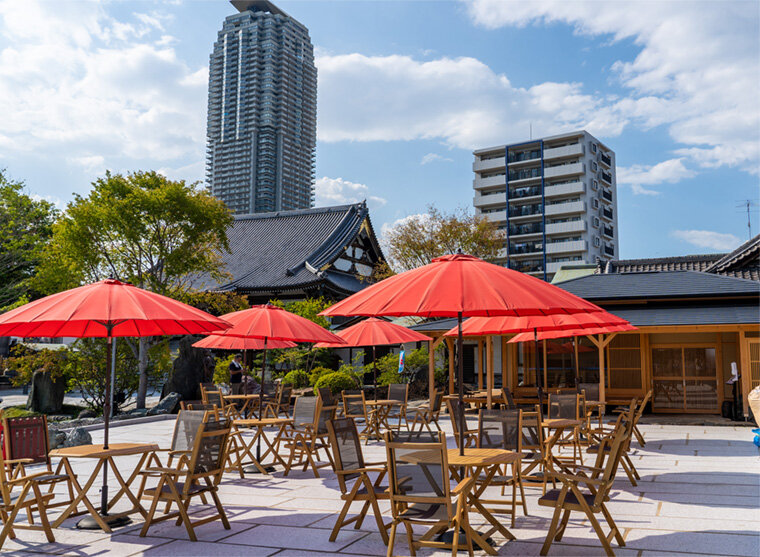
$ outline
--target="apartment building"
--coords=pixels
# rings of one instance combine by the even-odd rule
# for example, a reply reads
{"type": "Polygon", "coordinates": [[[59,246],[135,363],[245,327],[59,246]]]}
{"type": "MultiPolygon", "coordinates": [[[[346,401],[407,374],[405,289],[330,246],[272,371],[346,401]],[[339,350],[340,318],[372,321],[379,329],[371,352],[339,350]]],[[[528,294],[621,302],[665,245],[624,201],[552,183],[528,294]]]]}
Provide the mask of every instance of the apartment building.
{"type": "Polygon", "coordinates": [[[207,134],[207,182],[212,193],[237,214],[283,211],[310,208],[314,201],[313,185],[316,142],[316,115],[317,71],[308,29],[268,0],[231,0],[239,12],[226,18],[210,56],[207,134]]]}
{"type": "Polygon", "coordinates": [[[619,253],[618,239],[615,155],[612,150],[584,130],[570,133],[535,139],[515,144],[490,147],[474,151],[474,205],[476,212],[497,224],[506,234],[505,248],[500,255],[500,264],[548,280],[564,264],[596,263],[617,258],[619,253]]]}

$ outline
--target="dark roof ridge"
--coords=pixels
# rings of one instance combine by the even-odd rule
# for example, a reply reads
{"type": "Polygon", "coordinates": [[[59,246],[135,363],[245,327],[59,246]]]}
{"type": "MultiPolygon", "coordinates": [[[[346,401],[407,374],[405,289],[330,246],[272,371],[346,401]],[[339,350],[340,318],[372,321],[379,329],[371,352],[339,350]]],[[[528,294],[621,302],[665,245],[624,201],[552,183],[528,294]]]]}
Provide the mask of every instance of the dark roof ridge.
{"type": "MultiPolygon", "coordinates": [[[[757,282],[750,279],[746,279],[732,276],[717,274],[712,272],[691,270],[651,270],[647,271],[634,271],[623,273],[603,273],[591,275],[592,276],[619,276],[642,275],[656,275],[681,274],[687,273],[692,274],[712,277],[718,279],[741,281],[742,282],[756,284],[757,282]]],[[[587,279],[589,275],[585,276],[572,278],[562,282],[563,285],[575,281],[587,279]]]]}
{"type": "Polygon", "coordinates": [[[719,272],[724,270],[737,260],[741,259],[744,255],[750,255],[752,251],[760,248],[760,234],[759,234],[752,238],[751,238],[742,244],[730,253],[726,254],[706,269],[709,272],[719,272]]]}
{"type": "Polygon", "coordinates": [[[341,205],[318,207],[311,208],[263,213],[237,214],[233,216],[235,220],[249,220],[296,216],[307,214],[314,214],[336,212],[347,211],[353,208],[358,208],[361,206],[366,206],[366,201],[356,203],[341,205]]]}

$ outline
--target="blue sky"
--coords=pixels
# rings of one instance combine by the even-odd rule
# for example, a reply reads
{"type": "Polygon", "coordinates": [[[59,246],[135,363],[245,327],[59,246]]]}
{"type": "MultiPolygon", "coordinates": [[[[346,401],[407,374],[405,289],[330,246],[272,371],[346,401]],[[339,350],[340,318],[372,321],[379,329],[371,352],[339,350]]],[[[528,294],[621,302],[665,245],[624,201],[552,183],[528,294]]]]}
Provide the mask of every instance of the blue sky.
{"type": "MultiPolygon", "coordinates": [[[[429,202],[443,209],[472,206],[472,148],[524,140],[532,123],[534,136],[586,128],[617,153],[621,258],[660,256],[730,250],[747,238],[746,217],[735,205],[744,198],[758,201],[760,44],[758,37],[760,4],[753,2],[596,2],[479,0],[438,2],[281,0],[278,5],[309,27],[319,67],[317,201],[320,205],[368,199],[377,231],[399,219],[423,211],[429,202]]],[[[227,1],[51,2],[0,0],[0,164],[11,177],[24,180],[32,193],[65,204],[74,193],[84,193],[104,170],[158,169],[174,179],[203,180],[208,57],[222,21],[235,10],[227,1]]],[[[753,212],[753,232],[760,231],[757,208],[753,212]]]]}

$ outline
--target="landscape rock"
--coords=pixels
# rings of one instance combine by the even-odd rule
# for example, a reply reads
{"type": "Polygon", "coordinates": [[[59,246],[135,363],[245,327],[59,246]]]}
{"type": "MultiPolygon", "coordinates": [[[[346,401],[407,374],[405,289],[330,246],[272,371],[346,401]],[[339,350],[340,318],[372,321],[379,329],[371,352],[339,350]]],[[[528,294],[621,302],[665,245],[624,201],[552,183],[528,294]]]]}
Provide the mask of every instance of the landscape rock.
{"type": "Polygon", "coordinates": [[[27,409],[38,413],[51,414],[61,412],[66,388],[66,382],[62,377],[55,380],[51,378],[50,374],[38,369],[33,374],[26,407],[27,409]]]}
{"type": "Polygon", "coordinates": [[[176,413],[179,411],[180,401],[182,400],[182,396],[176,392],[171,392],[160,400],[158,404],[149,410],[148,410],[146,415],[150,416],[164,414],[176,413]]]}
{"type": "MultiPolygon", "coordinates": [[[[192,347],[197,337],[187,335],[180,340],[179,345],[178,357],[173,361],[173,370],[170,375],[162,390],[162,398],[171,393],[179,393],[183,400],[197,400],[201,398],[200,383],[207,381],[209,373],[207,369],[209,365],[207,351],[192,347]]],[[[211,375],[213,375],[213,367],[211,367],[211,375]]]]}
{"type": "Polygon", "coordinates": [[[66,439],[66,434],[53,427],[48,427],[48,433],[49,449],[52,450],[61,446],[62,446],[66,439]]]}
{"type": "Polygon", "coordinates": [[[92,445],[92,438],[89,432],[81,428],[75,428],[70,431],[66,437],[62,447],[71,447],[85,445],[92,445]]]}
{"type": "Polygon", "coordinates": [[[95,418],[97,415],[93,410],[89,409],[84,409],[78,414],[77,419],[90,418],[95,418]]]}

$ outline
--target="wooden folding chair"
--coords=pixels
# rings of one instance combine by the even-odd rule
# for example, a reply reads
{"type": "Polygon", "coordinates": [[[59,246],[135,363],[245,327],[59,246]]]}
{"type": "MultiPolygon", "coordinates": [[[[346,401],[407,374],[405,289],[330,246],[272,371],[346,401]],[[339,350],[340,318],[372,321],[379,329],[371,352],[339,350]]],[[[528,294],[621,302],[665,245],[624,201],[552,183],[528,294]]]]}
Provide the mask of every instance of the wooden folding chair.
{"type": "Polygon", "coordinates": [[[331,542],[335,540],[341,528],[355,522],[355,529],[359,529],[369,509],[372,509],[378,528],[384,543],[388,544],[387,530],[391,523],[385,525],[377,501],[390,499],[387,490],[379,485],[387,472],[386,462],[368,463],[364,461],[359,437],[355,422],[352,418],[339,418],[327,421],[327,429],[333,453],[333,460],[341,493],[341,499],[345,502],[329,538],[331,542]],[[363,502],[360,513],[353,518],[345,519],[353,502],[363,502]],[[369,476],[370,472],[379,474],[373,483],[369,476]]]}
{"type": "MultiPolygon", "coordinates": [[[[435,442],[414,442],[394,440],[394,432],[386,432],[384,436],[386,444],[391,507],[393,518],[387,552],[388,557],[393,555],[396,530],[400,523],[405,527],[409,549],[412,556],[416,555],[416,549],[420,547],[445,548],[450,549],[455,557],[459,548],[460,530],[464,530],[467,551],[472,555],[473,549],[466,496],[474,482],[473,478],[465,477],[455,488],[451,489],[446,441],[444,432],[438,432],[424,435],[435,438],[435,442]],[[453,539],[451,543],[436,540],[436,535],[453,528],[453,539]],[[413,525],[429,526],[428,530],[420,537],[415,539],[413,525]]],[[[418,437],[422,432],[410,434],[418,437]]]]}
{"type": "Polygon", "coordinates": [[[71,504],[74,498],[72,480],[63,468],[60,461],[54,471],[49,455],[49,437],[47,419],[45,415],[10,418],[2,416],[3,435],[6,460],[5,466],[13,479],[18,475],[26,475],[25,466],[39,464],[44,466],[45,475],[36,476],[35,481],[37,485],[46,486],[48,493],[52,493],[57,483],[65,483],[68,490],[69,498],[52,504],[47,504],[48,509],[71,504]]]}
{"type": "Polygon", "coordinates": [[[438,422],[440,415],[443,397],[443,390],[436,390],[434,394],[432,407],[430,404],[421,406],[414,410],[413,418],[409,427],[410,431],[414,431],[416,426],[419,424],[420,430],[424,427],[432,433],[431,424],[435,425],[437,431],[442,431],[438,422]]]}
{"type": "Polygon", "coordinates": [[[47,511],[54,496],[53,492],[43,493],[40,487],[44,485],[43,478],[50,476],[50,472],[43,471],[27,474],[23,468],[12,468],[13,461],[6,461],[0,450],[0,521],[4,524],[0,536],[0,549],[7,538],[16,539],[15,529],[40,530],[44,532],[48,541],[52,543],[55,539],[47,515],[47,511]],[[24,525],[15,523],[16,517],[21,510],[26,511],[28,524],[24,525]],[[34,524],[33,512],[39,513],[40,525],[34,524]],[[19,486],[21,492],[14,492],[13,488],[19,486]]]}
{"type": "Polygon", "coordinates": [[[299,397],[296,401],[293,413],[293,423],[290,429],[284,430],[285,439],[277,439],[278,446],[284,441],[283,447],[290,450],[290,454],[284,470],[284,476],[288,475],[294,465],[302,465],[305,472],[310,465],[315,476],[320,478],[318,469],[329,466],[335,468],[329,449],[329,443],[326,422],[334,418],[335,407],[322,407],[320,399],[316,397],[299,397]],[[319,457],[319,450],[324,450],[329,462],[320,462],[319,457]]]}
{"type": "MultiPolygon", "coordinates": [[[[573,392],[574,393],[548,394],[548,419],[560,419],[577,420],[585,423],[585,406],[583,396],[573,392]]],[[[580,433],[581,427],[575,427],[560,439],[556,442],[558,447],[571,445],[573,449],[572,461],[583,464],[583,454],[580,443],[580,433]]],[[[559,457],[567,459],[571,457],[559,457]]]]}
{"type": "Polygon", "coordinates": [[[512,410],[517,409],[517,405],[516,405],[511,393],[507,388],[502,388],[502,401],[506,409],[512,410]]]}
{"type": "Polygon", "coordinates": [[[365,445],[369,440],[369,430],[370,418],[367,408],[365,395],[363,391],[347,391],[345,390],[341,392],[343,404],[343,416],[353,418],[355,422],[360,422],[361,430],[359,434],[361,438],[365,439],[365,445]]]}
{"type": "Polygon", "coordinates": [[[636,438],[639,444],[643,449],[646,443],[642,434],[638,427],[638,423],[644,411],[646,406],[651,398],[653,393],[651,388],[646,394],[639,405],[634,416],[633,427],[632,431],[636,438]]]}
{"type": "Polygon", "coordinates": [[[604,467],[582,467],[574,474],[552,471],[552,476],[563,484],[560,489],[552,489],[540,498],[537,504],[555,509],[550,527],[540,553],[546,555],[553,541],[560,541],[566,529],[572,511],[583,512],[597,535],[607,555],[615,555],[610,543],[614,538],[620,547],[625,545],[624,540],[605,504],[609,498],[624,444],[625,431],[620,427],[612,440],[604,439],[604,444],[610,443],[609,451],[601,450],[608,455],[604,467]],[[609,534],[605,534],[596,516],[599,512],[603,515],[610,529],[609,534]]]}
{"type": "Polygon", "coordinates": [[[539,405],[535,405],[533,411],[521,410],[521,464],[521,480],[523,485],[541,486],[542,494],[546,492],[547,477],[543,470],[544,464],[544,446],[545,441],[541,424],[541,413],[539,405]]]}
{"type": "Polygon", "coordinates": [[[630,404],[627,410],[619,414],[618,418],[615,425],[611,431],[600,438],[600,443],[592,444],[588,447],[587,452],[591,454],[597,454],[601,451],[610,451],[610,441],[622,429],[624,433],[624,440],[622,452],[620,458],[620,464],[626,473],[632,485],[636,486],[640,476],[634,464],[629,455],[635,421],[636,409],[636,400],[632,399],[630,404]],[[606,439],[609,443],[603,443],[606,439]]]}
{"type": "Polygon", "coordinates": [[[140,472],[145,476],[158,477],[158,484],[154,487],[145,489],[144,494],[153,498],[143,527],[140,533],[141,538],[146,536],[152,524],[175,518],[178,524],[184,524],[191,541],[198,541],[193,528],[220,519],[224,528],[230,530],[230,525],[218,495],[218,488],[224,469],[227,440],[230,431],[228,418],[217,420],[211,420],[200,425],[191,453],[186,466],[179,465],[175,468],[165,467],[150,467],[140,472]],[[205,516],[201,519],[193,522],[188,514],[188,508],[193,497],[203,496],[207,494],[211,497],[217,512],[211,516],[205,516]],[[156,518],[157,507],[162,500],[168,503],[164,513],[156,518]],[[176,504],[177,511],[167,512],[172,504],[176,504]],[[184,481],[178,481],[179,477],[184,477],[184,481]]]}
{"type": "MultiPolygon", "coordinates": [[[[479,414],[477,447],[509,450],[522,455],[522,411],[518,409],[480,409],[479,414]]],[[[505,490],[510,487],[512,491],[512,499],[488,499],[481,497],[480,502],[496,513],[511,514],[511,526],[514,528],[519,489],[520,502],[525,516],[528,516],[527,507],[521,473],[521,458],[511,464],[512,471],[510,475],[507,465],[489,480],[488,485],[501,487],[501,496],[505,495],[505,490]]],[[[476,482],[481,485],[482,478],[475,478],[476,482]]]]}
{"type": "Polygon", "coordinates": [[[291,395],[294,388],[290,385],[280,384],[275,395],[274,399],[267,401],[264,406],[263,417],[277,418],[282,412],[287,417],[289,417],[291,395]]]}
{"type": "Polygon", "coordinates": [[[409,384],[388,384],[388,390],[387,399],[398,402],[391,407],[387,415],[389,426],[391,418],[397,418],[396,430],[400,431],[402,423],[409,431],[409,426],[406,415],[407,411],[408,396],[409,384]]]}
{"type": "MultiPolygon", "coordinates": [[[[458,447],[460,442],[459,428],[460,416],[464,411],[464,405],[460,405],[459,400],[455,398],[447,398],[446,403],[449,416],[452,426],[454,436],[458,447]]],[[[465,447],[474,446],[477,442],[477,429],[468,429],[466,425],[467,424],[466,419],[464,420],[465,426],[464,436],[465,442],[465,447]]]]}

